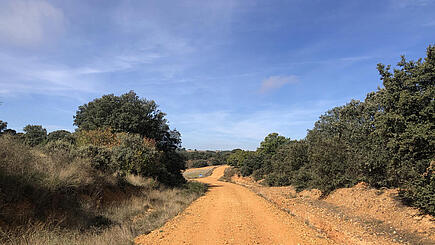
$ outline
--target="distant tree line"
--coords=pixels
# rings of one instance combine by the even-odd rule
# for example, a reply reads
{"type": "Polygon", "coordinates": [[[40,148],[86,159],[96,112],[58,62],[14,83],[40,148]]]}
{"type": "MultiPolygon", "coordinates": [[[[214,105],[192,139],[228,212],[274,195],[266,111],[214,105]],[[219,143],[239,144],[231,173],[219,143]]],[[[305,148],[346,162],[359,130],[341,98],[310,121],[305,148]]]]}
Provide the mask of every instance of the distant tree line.
{"type": "Polygon", "coordinates": [[[318,188],[326,195],[337,188],[350,187],[361,181],[367,182],[374,187],[398,187],[403,201],[435,216],[435,71],[435,46],[429,46],[425,60],[407,61],[403,56],[395,69],[378,63],[378,70],[384,87],[368,94],[364,101],[353,100],[345,105],[333,108],[322,115],[303,140],[292,140],[274,133],[267,136],[256,151],[247,151],[237,150],[227,158],[228,164],[237,167],[243,176],[252,176],[257,179],[264,179],[265,183],[271,186],[293,185],[299,190],[310,188],[318,188]]]}
{"type": "Polygon", "coordinates": [[[213,151],[209,150],[205,151],[191,150],[185,150],[184,148],[180,150],[179,149],[179,153],[184,156],[184,157],[187,161],[186,164],[187,168],[197,168],[209,166],[220,165],[226,164],[227,160],[227,158],[231,152],[229,151],[213,151]]]}

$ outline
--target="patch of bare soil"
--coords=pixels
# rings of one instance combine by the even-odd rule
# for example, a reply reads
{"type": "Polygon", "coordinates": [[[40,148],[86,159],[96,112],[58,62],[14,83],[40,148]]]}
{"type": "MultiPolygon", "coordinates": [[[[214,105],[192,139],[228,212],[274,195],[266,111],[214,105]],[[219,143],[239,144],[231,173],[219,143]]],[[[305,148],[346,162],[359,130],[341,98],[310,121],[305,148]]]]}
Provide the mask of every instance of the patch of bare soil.
{"type": "Polygon", "coordinates": [[[405,206],[399,201],[397,189],[389,189],[379,190],[371,188],[363,182],[351,188],[344,188],[336,190],[324,199],[320,198],[321,194],[320,190],[309,190],[298,193],[291,187],[265,187],[260,185],[252,179],[234,176],[231,181],[249,188],[258,194],[313,228],[325,233],[330,239],[343,244],[435,244],[435,218],[429,215],[421,215],[417,209],[405,206]]]}

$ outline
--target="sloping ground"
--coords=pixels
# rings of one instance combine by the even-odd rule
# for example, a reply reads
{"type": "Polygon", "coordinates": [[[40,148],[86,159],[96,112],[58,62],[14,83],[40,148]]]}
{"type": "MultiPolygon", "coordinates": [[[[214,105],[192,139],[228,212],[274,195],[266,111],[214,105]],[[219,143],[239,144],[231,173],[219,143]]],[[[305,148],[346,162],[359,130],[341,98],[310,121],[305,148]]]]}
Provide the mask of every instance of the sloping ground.
{"type": "Polygon", "coordinates": [[[206,195],[198,199],[181,214],[168,222],[160,229],[154,231],[147,235],[136,237],[135,242],[139,244],[332,244],[333,242],[323,236],[323,234],[313,229],[302,221],[297,219],[250,191],[246,188],[236,184],[218,181],[222,175],[226,166],[217,167],[210,177],[199,179],[199,181],[209,184],[210,190],[206,195]]]}
{"type": "Polygon", "coordinates": [[[192,168],[188,169],[183,172],[183,176],[187,179],[193,179],[207,177],[211,175],[216,167],[217,166],[207,166],[209,167],[196,168],[192,168]]]}
{"type": "Polygon", "coordinates": [[[291,187],[263,187],[249,178],[233,177],[232,181],[249,188],[272,203],[313,227],[324,232],[329,238],[339,243],[348,244],[435,244],[435,222],[434,217],[427,215],[420,215],[417,209],[405,206],[400,203],[396,189],[375,190],[362,183],[350,188],[339,189],[334,192],[324,199],[319,199],[321,192],[317,190],[305,191],[298,193],[291,187]]]}

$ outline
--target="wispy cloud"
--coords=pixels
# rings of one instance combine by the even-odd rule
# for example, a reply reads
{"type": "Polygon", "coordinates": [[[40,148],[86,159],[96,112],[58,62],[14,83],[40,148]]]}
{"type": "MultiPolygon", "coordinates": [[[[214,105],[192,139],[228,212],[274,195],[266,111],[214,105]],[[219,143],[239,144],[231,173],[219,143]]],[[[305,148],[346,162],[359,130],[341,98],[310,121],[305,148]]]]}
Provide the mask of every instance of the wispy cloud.
{"type": "Polygon", "coordinates": [[[289,76],[272,76],[262,81],[262,83],[259,91],[261,92],[259,93],[266,93],[276,89],[278,89],[286,85],[287,84],[297,83],[299,80],[300,79],[296,76],[293,75],[289,76]]]}
{"type": "Polygon", "coordinates": [[[62,95],[68,95],[68,92],[80,92],[91,93],[96,92],[103,87],[105,82],[102,77],[105,74],[133,70],[142,65],[150,64],[160,58],[160,55],[153,53],[138,53],[134,54],[108,54],[78,66],[70,66],[60,63],[48,62],[37,57],[30,57],[16,56],[0,53],[0,61],[3,65],[0,68],[1,77],[0,82],[1,87],[0,94],[13,95],[23,93],[41,94],[62,95]]]}
{"type": "Polygon", "coordinates": [[[392,5],[400,8],[413,7],[420,7],[429,5],[434,2],[432,1],[434,0],[392,0],[392,5]]]}
{"type": "Polygon", "coordinates": [[[83,71],[90,69],[82,68],[72,68],[62,64],[56,64],[44,63],[37,58],[32,58],[16,57],[4,54],[0,54],[0,61],[3,65],[0,68],[0,72],[2,76],[0,79],[0,85],[2,88],[0,94],[14,95],[22,93],[45,94],[51,94],[55,95],[57,93],[64,94],[68,94],[68,92],[88,92],[95,91],[95,81],[83,71]]]}
{"type": "Polygon", "coordinates": [[[435,20],[431,20],[433,21],[430,21],[426,23],[423,24],[423,26],[428,27],[434,27],[435,25],[435,20]]]}
{"type": "Polygon", "coordinates": [[[13,1],[2,2],[0,10],[0,41],[5,41],[17,45],[33,45],[38,44],[44,41],[49,37],[56,35],[62,32],[64,28],[64,15],[61,9],[56,8],[44,1],[13,0],[13,1]]]}
{"type": "Polygon", "coordinates": [[[179,118],[172,116],[173,125],[182,132],[183,144],[185,147],[190,148],[201,145],[202,149],[232,149],[243,146],[247,149],[255,149],[263,138],[270,133],[276,132],[294,139],[299,139],[305,137],[306,129],[312,126],[319,116],[332,106],[343,102],[339,101],[314,101],[308,104],[303,108],[271,108],[267,110],[263,110],[240,114],[240,112],[234,111],[217,111],[202,113],[189,113],[178,116],[179,118]]]}

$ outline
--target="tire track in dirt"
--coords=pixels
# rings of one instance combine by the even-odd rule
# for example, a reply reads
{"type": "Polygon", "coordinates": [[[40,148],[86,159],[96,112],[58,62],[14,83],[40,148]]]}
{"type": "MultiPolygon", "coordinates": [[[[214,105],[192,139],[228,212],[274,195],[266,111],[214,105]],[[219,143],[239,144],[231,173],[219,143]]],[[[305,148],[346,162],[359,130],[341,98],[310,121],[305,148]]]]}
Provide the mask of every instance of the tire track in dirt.
{"type": "Polygon", "coordinates": [[[210,189],[206,194],[194,202],[182,213],[166,223],[163,227],[148,234],[139,236],[134,240],[138,244],[332,244],[334,243],[304,223],[288,214],[246,188],[232,183],[218,181],[227,166],[222,166],[215,169],[212,175],[198,180],[209,185],[210,189]]]}

